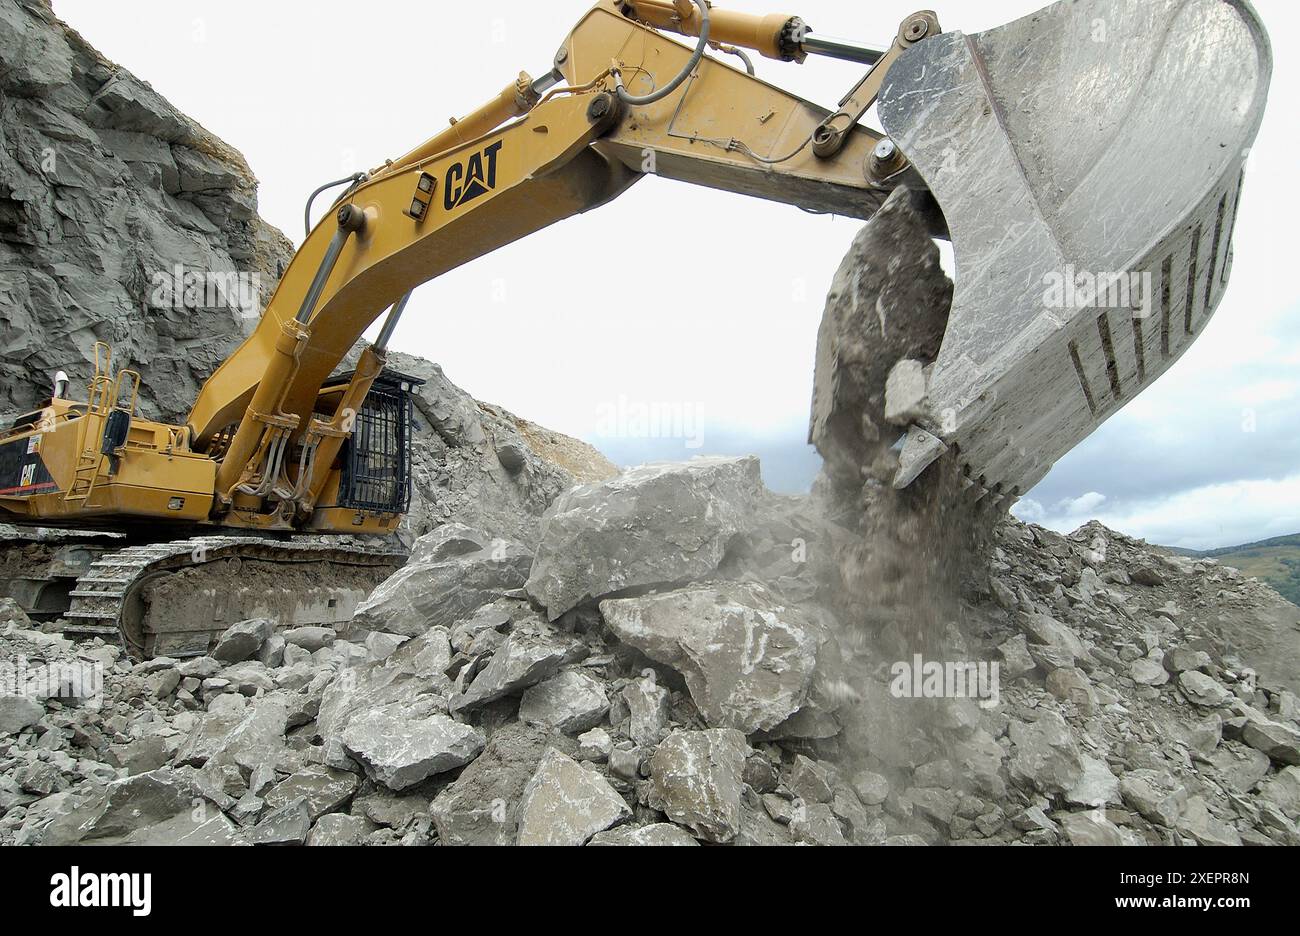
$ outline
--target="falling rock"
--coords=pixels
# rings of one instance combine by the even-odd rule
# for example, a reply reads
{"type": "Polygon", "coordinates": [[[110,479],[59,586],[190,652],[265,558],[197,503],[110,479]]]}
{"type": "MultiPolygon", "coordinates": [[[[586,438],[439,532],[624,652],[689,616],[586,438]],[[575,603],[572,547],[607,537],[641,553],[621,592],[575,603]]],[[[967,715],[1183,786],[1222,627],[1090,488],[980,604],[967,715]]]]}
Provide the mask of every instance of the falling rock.
{"type": "Polygon", "coordinates": [[[527,689],[521,698],[518,717],[526,723],[557,729],[567,734],[579,734],[599,725],[610,709],[603,682],[577,669],[565,669],[552,677],[527,689]]]}
{"type": "Polygon", "coordinates": [[[670,823],[657,823],[638,827],[626,825],[594,835],[587,845],[592,846],[639,846],[652,847],[699,846],[699,842],[681,827],[670,823]]]}
{"type": "Polygon", "coordinates": [[[1207,708],[1216,708],[1226,706],[1233,697],[1231,693],[1212,677],[1197,671],[1186,671],[1178,675],[1178,688],[1187,699],[1197,705],[1207,708]]]}
{"type": "Polygon", "coordinates": [[[0,734],[17,734],[23,730],[36,724],[44,715],[45,709],[42,704],[27,696],[6,694],[0,696],[0,734]]]}
{"type": "Polygon", "coordinates": [[[735,728],[746,734],[774,728],[799,710],[807,698],[813,679],[822,635],[803,613],[786,605],[759,583],[700,584],[667,593],[603,601],[599,606],[606,623],[621,640],[682,673],[695,704],[710,726],[735,728]]]}
{"type": "Polygon", "coordinates": [[[523,791],[519,809],[517,845],[579,846],[584,844],[594,835],[631,818],[631,810],[604,778],[554,749],[549,749],[523,791]]]}
{"type": "Polygon", "coordinates": [[[701,731],[676,731],[660,744],[649,763],[655,797],[670,820],[690,829],[699,838],[716,843],[727,843],[735,838],[740,828],[744,762],[749,750],[744,735],[736,729],[712,729],[701,731]]]}
{"type": "Polygon", "coordinates": [[[698,457],[687,463],[639,467],[600,484],[577,487],[558,498],[543,518],[541,542],[528,579],[527,590],[553,620],[574,607],[629,588],[683,582],[708,576],[718,568],[731,541],[750,524],[755,505],[763,491],[757,458],[698,457]]]}
{"type": "Polygon", "coordinates": [[[906,426],[924,419],[928,416],[928,389],[924,365],[920,360],[904,359],[895,364],[886,381],[885,396],[885,420],[895,426],[906,426]]]}
{"type": "Polygon", "coordinates": [[[1077,746],[1065,721],[1056,712],[1046,711],[1034,722],[1011,721],[1010,736],[1014,746],[1008,765],[1012,780],[1047,794],[1063,794],[1077,784],[1083,773],[1084,766],[1077,746]]]}
{"type": "Polygon", "coordinates": [[[1261,719],[1249,719],[1242,729],[1241,740],[1251,747],[1266,754],[1277,763],[1290,766],[1300,766],[1300,732],[1293,727],[1278,722],[1261,719]]]}
{"type": "Polygon", "coordinates": [[[274,631],[274,622],[264,618],[257,618],[235,624],[222,633],[210,655],[214,659],[226,665],[241,662],[255,655],[274,631]]]}
{"type": "Polygon", "coordinates": [[[563,665],[580,660],[586,653],[586,647],[579,642],[547,627],[534,630],[515,629],[496,650],[487,666],[477,674],[463,693],[451,700],[452,713],[464,711],[504,697],[516,694],[553,676],[563,665]]]}
{"type": "Polygon", "coordinates": [[[441,714],[413,717],[400,703],[369,711],[351,720],[340,738],[344,750],[365,767],[368,776],[392,790],[401,791],[427,778],[465,765],[478,756],[485,746],[484,736],[477,730],[441,714]]]}
{"type": "Polygon", "coordinates": [[[509,592],[524,587],[533,558],[527,547],[514,541],[496,540],[476,552],[447,555],[437,550],[431,554],[442,558],[419,562],[412,560],[379,586],[358,608],[351,623],[354,627],[411,637],[419,636],[433,627],[450,627],[509,592]]]}

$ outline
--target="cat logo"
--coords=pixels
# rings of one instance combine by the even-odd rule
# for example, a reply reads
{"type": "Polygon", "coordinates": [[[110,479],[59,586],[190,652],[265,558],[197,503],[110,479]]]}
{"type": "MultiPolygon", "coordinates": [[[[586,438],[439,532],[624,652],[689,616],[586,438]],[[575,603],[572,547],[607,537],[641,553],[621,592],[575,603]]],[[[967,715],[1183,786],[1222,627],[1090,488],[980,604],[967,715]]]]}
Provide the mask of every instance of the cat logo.
{"type": "Polygon", "coordinates": [[[495,190],[497,182],[497,158],[502,146],[502,141],[497,141],[482,151],[471,156],[466,161],[453,164],[447,170],[444,189],[444,206],[448,212],[495,190]]]}
{"type": "Polygon", "coordinates": [[[20,488],[25,488],[33,485],[36,467],[36,464],[30,464],[23,467],[21,473],[20,488]]]}

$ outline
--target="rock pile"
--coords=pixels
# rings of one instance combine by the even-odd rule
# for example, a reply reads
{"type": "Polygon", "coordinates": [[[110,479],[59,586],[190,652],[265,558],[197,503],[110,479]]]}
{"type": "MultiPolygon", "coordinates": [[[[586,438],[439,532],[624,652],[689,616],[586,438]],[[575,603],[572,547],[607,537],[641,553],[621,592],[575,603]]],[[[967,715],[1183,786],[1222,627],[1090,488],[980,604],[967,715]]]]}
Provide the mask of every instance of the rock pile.
{"type": "Polygon", "coordinates": [[[537,547],[465,525],[446,524],[418,540],[410,564],[379,589],[343,632],[252,621],[233,627],[205,658],[131,663],[111,646],[69,643],[36,630],[10,607],[0,641],[4,660],[101,663],[105,681],[99,702],[8,689],[0,697],[0,843],[219,842],[334,844],[696,844],[1299,843],[1300,705],[1291,687],[1261,675],[1261,618],[1289,613],[1288,629],[1270,633],[1268,656],[1295,651],[1300,610],[1224,566],[1170,556],[1094,525],[1066,537],[1008,519],[997,529],[979,586],[962,594],[962,614],[947,634],[947,660],[998,664],[993,693],[899,691],[902,659],[886,636],[838,615],[833,601],[845,531],[819,516],[814,501],[770,495],[758,481],[755,459],[710,459],[641,469],[565,493],[544,517],[537,547]]]}

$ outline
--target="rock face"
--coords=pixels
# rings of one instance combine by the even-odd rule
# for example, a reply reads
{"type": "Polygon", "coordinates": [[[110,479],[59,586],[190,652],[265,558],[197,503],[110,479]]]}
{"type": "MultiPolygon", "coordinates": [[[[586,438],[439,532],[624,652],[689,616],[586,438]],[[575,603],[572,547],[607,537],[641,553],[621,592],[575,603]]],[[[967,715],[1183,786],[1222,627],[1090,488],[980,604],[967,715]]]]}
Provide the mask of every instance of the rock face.
{"type": "Polygon", "coordinates": [[[288,240],[257,217],[256,182],[243,157],[172,106],[131,73],[107,61],[57,20],[44,0],[0,1],[0,90],[0,327],[5,334],[0,412],[26,412],[49,394],[53,372],[62,368],[80,386],[92,376],[95,340],[112,342],[116,364],[143,370],[142,407],[146,416],[178,418],[186,414],[200,384],[249,331],[293,252],[288,240]]]}
{"type": "Polygon", "coordinates": [[[542,537],[527,585],[529,595],[546,608],[552,620],[582,604],[629,588],[674,583],[708,575],[720,565],[730,543],[746,527],[762,489],[757,459],[697,458],[686,464],[640,467],[606,483],[571,489],[557,500],[543,519],[542,537]]]}

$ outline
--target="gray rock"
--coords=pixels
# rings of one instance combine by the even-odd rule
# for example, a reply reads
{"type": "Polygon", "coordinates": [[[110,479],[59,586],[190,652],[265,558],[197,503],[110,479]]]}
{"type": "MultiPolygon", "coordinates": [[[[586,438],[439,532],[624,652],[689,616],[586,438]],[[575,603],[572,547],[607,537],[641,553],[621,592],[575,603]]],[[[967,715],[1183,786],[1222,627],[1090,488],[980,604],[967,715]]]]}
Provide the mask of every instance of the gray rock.
{"type": "Polygon", "coordinates": [[[656,823],[649,825],[638,827],[626,825],[594,835],[587,845],[592,846],[620,846],[663,847],[686,846],[699,847],[699,842],[683,829],[670,823],[656,823]]]}
{"type": "Polygon", "coordinates": [[[553,676],[565,664],[579,661],[587,653],[584,645],[549,628],[544,627],[533,631],[516,629],[494,653],[490,662],[473,680],[462,694],[451,700],[452,712],[465,711],[495,700],[516,694],[553,676]]]}
{"type": "Polygon", "coordinates": [[[600,680],[578,669],[567,669],[525,691],[521,699],[518,718],[526,723],[557,729],[567,734],[576,734],[587,731],[601,723],[610,708],[604,685],[600,680]]]}
{"type": "Polygon", "coordinates": [[[362,844],[366,838],[381,827],[364,817],[340,814],[322,815],[310,831],[305,843],[308,847],[317,846],[353,846],[362,844]]]}
{"type": "Polygon", "coordinates": [[[1094,812],[1079,812],[1056,816],[1061,828],[1070,844],[1076,846],[1119,846],[1125,843],[1119,828],[1104,817],[1094,812]]]}
{"type": "Polygon", "coordinates": [[[285,641],[308,651],[313,652],[332,645],[338,636],[334,628],[319,626],[303,626],[288,630],[283,635],[285,641]]]}
{"type": "Polygon", "coordinates": [[[804,844],[824,846],[843,846],[848,844],[839,821],[828,804],[806,804],[801,808],[796,809],[789,825],[791,833],[796,841],[804,844]]]}
{"type": "Polygon", "coordinates": [[[676,731],[660,744],[649,762],[655,799],[671,820],[690,829],[697,837],[716,844],[733,841],[740,829],[744,762],[749,750],[743,734],[734,729],[711,729],[703,731],[676,731]]]}
{"type": "Polygon", "coordinates": [[[1072,805],[1098,808],[1108,804],[1119,805],[1121,801],[1119,780],[1111,771],[1105,762],[1089,756],[1082,755],[1083,768],[1079,781],[1065,793],[1065,801],[1072,805]]]}
{"type": "Polygon", "coordinates": [[[1300,767],[1287,766],[1261,783],[1258,790],[1258,798],[1275,806],[1292,821],[1300,820],[1300,767]]]}
{"type": "Polygon", "coordinates": [[[5,694],[0,696],[0,733],[16,734],[36,724],[44,715],[45,709],[42,704],[26,696],[5,694]]]}
{"type": "Polygon", "coordinates": [[[404,706],[395,704],[369,711],[351,720],[339,739],[344,750],[364,766],[368,775],[391,790],[400,791],[438,774],[464,766],[478,756],[485,746],[485,739],[479,731],[438,713],[414,718],[404,706]]]}
{"type": "Polygon", "coordinates": [[[245,835],[248,844],[266,846],[302,845],[306,843],[311,827],[310,809],[306,799],[301,798],[268,813],[249,831],[245,835]]]}
{"type": "Polygon", "coordinates": [[[1201,670],[1210,666],[1212,661],[1208,653],[1184,648],[1176,648],[1164,654],[1163,663],[1164,667],[1173,675],[1192,670],[1201,670]]]}
{"type": "Polygon", "coordinates": [[[891,424],[898,426],[907,426],[928,417],[928,390],[924,362],[904,358],[896,363],[887,378],[885,390],[885,420],[891,424]]]}
{"type": "Polygon", "coordinates": [[[1136,684],[1156,687],[1166,684],[1170,679],[1170,673],[1163,665],[1162,658],[1142,657],[1132,661],[1129,668],[1129,676],[1136,684]]]}
{"type": "Polygon", "coordinates": [[[696,706],[711,727],[734,727],[746,734],[774,728],[801,708],[811,688],[822,634],[799,610],[787,606],[758,583],[720,583],[694,586],[663,594],[604,601],[599,604],[603,618],[620,640],[643,651],[653,659],[681,671],[696,706]]]}
{"type": "Polygon", "coordinates": [[[267,808],[274,810],[290,804],[299,798],[306,799],[310,817],[313,822],[345,806],[359,787],[360,781],[356,774],[320,765],[308,765],[285,779],[266,792],[264,799],[267,808]]]}
{"type": "Polygon", "coordinates": [[[1242,741],[1251,747],[1266,754],[1277,763],[1289,766],[1300,766],[1300,732],[1293,727],[1278,722],[1261,719],[1249,719],[1243,727],[1241,737],[1242,741]]]}
{"type": "Polygon", "coordinates": [[[572,608],[629,588],[680,582],[705,577],[717,569],[730,542],[749,525],[754,507],[763,493],[758,461],[753,457],[740,459],[701,457],[684,464],[642,466],[601,484],[578,487],[561,496],[543,518],[542,539],[527,582],[528,594],[546,609],[552,621],[572,608]]]}
{"type": "Polygon", "coordinates": [[[1030,723],[1015,721],[1011,723],[1010,732],[1013,748],[1008,764],[1008,769],[1013,780],[1022,785],[1048,794],[1063,794],[1077,784],[1082,776],[1084,767],[1078,748],[1065,721],[1054,712],[1046,711],[1041,713],[1037,721],[1030,723]]]}
{"type": "Polygon", "coordinates": [[[1192,703],[1207,708],[1216,708],[1226,706],[1233,697],[1231,693],[1210,676],[1196,671],[1187,671],[1179,674],[1177,682],[1179,690],[1192,703]]]}
{"type": "Polygon", "coordinates": [[[1144,768],[1129,772],[1120,779],[1120,789],[1124,803],[1155,824],[1173,828],[1188,798],[1187,790],[1167,772],[1144,768]]]}
{"type": "Polygon", "coordinates": [[[512,845],[517,839],[519,805],[524,789],[536,770],[547,748],[558,745],[561,737],[530,726],[512,724],[501,727],[492,734],[482,754],[464,769],[457,779],[433,799],[430,809],[441,843],[445,845],[512,845]]]}
{"type": "Polygon", "coordinates": [[[865,806],[876,806],[884,803],[889,794],[889,784],[886,778],[878,774],[868,771],[863,771],[853,776],[853,789],[865,806]]]}
{"type": "Polygon", "coordinates": [[[215,660],[224,664],[237,663],[248,659],[256,654],[274,631],[274,622],[264,618],[257,618],[238,623],[227,629],[219,638],[210,655],[215,660]]]}
{"type": "Polygon", "coordinates": [[[1035,669],[1036,663],[1030,654],[1025,635],[1019,634],[1001,644],[998,648],[1003,657],[1002,669],[1005,676],[1012,679],[1025,674],[1035,669]]]}
{"type": "Polygon", "coordinates": [[[352,622],[354,627],[412,637],[421,635],[433,627],[450,627],[509,592],[524,587],[532,561],[531,551],[518,542],[499,540],[476,552],[460,553],[443,549],[427,549],[425,553],[439,558],[421,562],[410,562],[378,587],[358,608],[352,622]]]}
{"type": "Polygon", "coordinates": [[[604,728],[594,728],[578,736],[578,758],[585,761],[600,762],[607,761],[613,748],[613,743],[610,734],[604,728]]]}
{"type": "Polygon", "coordinates": [[[594,835],[631,818],[632,811],[604,778],[554,749],[547,751],[523,792],[519,810],[517,844],[524,845],[576,846],[584,844],[594,835]]]}
{"type": "Polygon", "coordinates": [[[671,696],[667,689],[658,684],[652,674],[630,681],[624,689],[622,695],[630,715],[629,734],[636,744],[651,748],[664,738],[668,732],[671,716],[671,696]]]}

